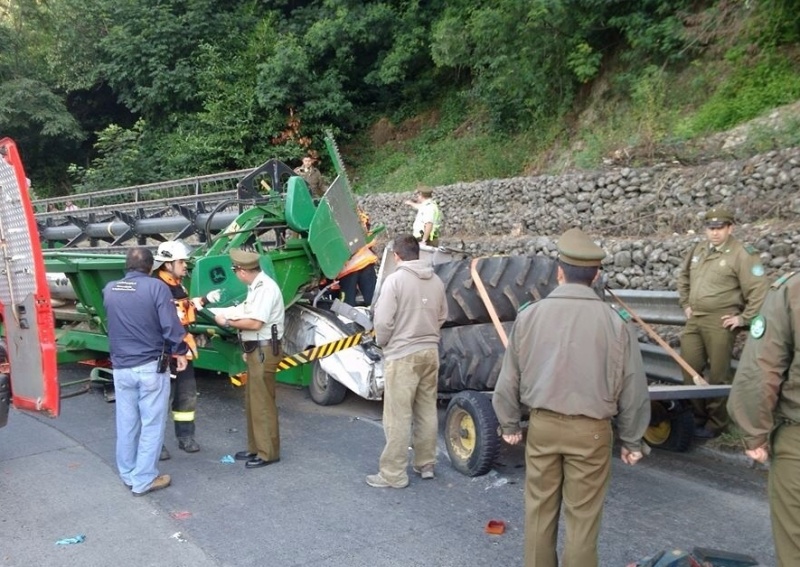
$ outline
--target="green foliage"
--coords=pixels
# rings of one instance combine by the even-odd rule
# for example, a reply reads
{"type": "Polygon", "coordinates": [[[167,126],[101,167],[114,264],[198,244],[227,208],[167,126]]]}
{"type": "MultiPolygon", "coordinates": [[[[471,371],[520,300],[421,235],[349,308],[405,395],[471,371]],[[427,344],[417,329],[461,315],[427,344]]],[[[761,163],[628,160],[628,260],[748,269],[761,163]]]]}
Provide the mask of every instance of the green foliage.
{"type": "Polygon", "coordinates": [[[595,79],[600,69],[603,58],[625,43],[627,59],[641,65],[678,60],[687,53],[678,11],[691,4],[688,0],[668,3],[658,0],[608,2],[604,0],[486,0],[481,2],[466,2],[452,7],[433,25],[431,54],[437,66],[468,69],[474,77],[472,95],[490,110],[494,122],[506,129],[529,125],[564,112],[570,107],[580,84],[595,79]]]}
{"type": "Polygon", "coordinates": [[[567,148],[580,148],[563,163],[595,164],[614,149],[636,146],[651,150],[677,131],[686,136],[727,127],[799,96],[798,71],[791,54],[800,38],[799,0],[765,0],[742,3],[683,0],[373,0],[125,0],[0,0],[0,130],[17,138],[40,192],[66,192],[65,164],[71,162],[82,190],[253,166],[273,156],[292,162],[308,147],[322,150],[322,131],[332,128],[343,143],[384,117],[402,125],[384,148],[365,147],[354,157],[366,188],[410,187],[418,182],[438,183],[519,173],[546,142],[578,131],[582,142],[559,140],[567,148]],[[598,118],[577,123],[587,101],[609,84],[598,118]],[[712,56],[715,42],[727,48],[728,67],[722,69],[712,56]],[[690,75],[680,87],[672,81],[690,75]],[[83,132],[93,132],[82,147],[83,132]]]}
{"type": "Polygon", "coordinates": [[[97,134],[97,147],[99,155],[87,169],[72,165],[70,171],[77,181],[73,189],[78,193],[129,186],[159,180],[160,174],[155,165],[156,161],[148,150],[152,147],[147,139],[145,122],[141,119],[130,129],[125,129],[113,124],[97,134]]]}
{"type": "Polygon", "coordinates": [[[726,129],[746,120],[753,118],[766,109],[792,102],[800,98],[800,68],[796,63],[781,55],[768,53],[751,63],[740,61],[729,77],[719,84],[716,90],[695,115],[682,122],[677,129],[678,133],[685,137],[726,129]]]}

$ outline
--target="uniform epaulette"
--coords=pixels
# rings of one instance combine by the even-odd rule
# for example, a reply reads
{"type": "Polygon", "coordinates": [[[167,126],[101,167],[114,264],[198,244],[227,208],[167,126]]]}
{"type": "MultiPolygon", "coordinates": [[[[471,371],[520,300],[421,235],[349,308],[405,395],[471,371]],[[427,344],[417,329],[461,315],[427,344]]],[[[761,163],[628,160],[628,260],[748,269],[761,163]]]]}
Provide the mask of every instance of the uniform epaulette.
{"type": "Polygon", "coordinates": [[[758,252],[756,248],[749,244],[744,244],[744,249],[748,254],[753,255],[757,253],[758,252]]]}
{"type": "Polygon", "coordinates": [[[792,277],[800,272],[794,271],[795,272],[790,272],[782,276],[774,282],[771,286],[772,289],[778,289],[792,277]]]}
{"type": "Polygon", "coordinates": [[[520,313],[534,303],[532,302],[534,301],[530,301],[526,302],[519,307],[517,313],[520,313]]]}
{"type": "Polygon", "coordinates": [[[614,311],[619,315],[621,319],[627,323],[631,321],[632,317],[630,313],[625,309],[621,307],[610,305],[613,311],[614,311]]]}

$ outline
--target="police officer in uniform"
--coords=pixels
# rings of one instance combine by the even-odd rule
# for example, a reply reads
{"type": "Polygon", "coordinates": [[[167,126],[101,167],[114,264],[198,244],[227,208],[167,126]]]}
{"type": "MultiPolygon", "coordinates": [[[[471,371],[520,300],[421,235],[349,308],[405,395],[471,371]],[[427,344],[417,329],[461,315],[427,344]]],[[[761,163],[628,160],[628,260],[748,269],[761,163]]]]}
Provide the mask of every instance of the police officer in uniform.
{"type": "MultiPolygon", "coordinates": [[[[190,256],[188,248],[181,241],[168,241],[160,244],[154,258],[155,276],[165,283],[171,292],[178,316],[185,329],[196,321],[196,309],[201,308],[207,303],[219,301],[220,290],[211,291],[206,297],[190,299],[182,281],[187,273],[186,261],[190,256]]],[[[172,368],[175,376],[171,383],[171,407],[175,433],[180,449],[190,453],[198,452],[201,448],[195,439],[195,413],[197,397],[196,382],[193,360],[198,356],[197,344],[193,335],[187,331],[184,339],[187,349],[188,366],[179,372],[172,368]]],[[[170,455],[166,447],[162,446],[160,460],[170,459],[170,455]]]]}
{"type": "Polygon", "coordinates": [[[621,315],[600,299],[590,286],[599,276],[599,266],[606,253],[579,229],[569,229],[558,241],[558,287],[545,298],[523,309],[514,323],[493,397],[493,403],[504,440],[512,444],[520,442],[523,407],[531,411],[526,443],[525,532],[525,567],[558,567],[557,538],[560,507],[565,506],[566,538],[562,560],[564,565],[590,567],[598,566],[597,544],[604,500],[610,476],[613,439],[611,420],[616,415],[621,444],[621,459],[631,466],[642,458],[644,445],[641,439],[650,421],[650,403],[643,363],[635,334],[621,315]]]}
{"type": "Polygon", "coordinates": [[[305,180],[313,197],[318,199],[323,197],[326,189],[321,173],[315,165],[317,158],[314,153],[310,152],[302,158],[302,165],[294,169],[294,172],[305,180]]]}
{"type": "Polygon", "coordinates": [[[232,268],[238,279],[249,287],[245,302],[215,315],[215,322],[223,328],[236,329],[239,333],[247,365],[248,378],[245,387],[245,403],[247,426],[247,450],[236,452],[235,459],[246,461],[245,465],[248,469],[262,467],[280,461],[280,445],[278,417],[275,394],[275,376],[278,364],[282,357],[281,341],[284,329],[284,305],[280,287],[260,269],[259,254],[239,249],[230,251],[232,268]]]}
{"type": "MultiPolygon", "coordinates": [[[[726,384],[731,382],[731,357],[737,330],[750,324],[751,319],[756,315],[767,292],[768,284],[763,266],[755,249],[742,244],[732,236],[734,218],[731,212],[722,206],[707,211],[705,220],[707,241],[696,244],[685,257],[678,280],[679,300],[687,319],[681,338],[681,355],[694,370],[701,373],[708,364],[708,381],[712,384],[726,384]]],[[[695,435],[700,438],[711,438],[720,434],[727,427],[728,421],[724,398],[693,400],[696,424],[695,435]]],[[[692,384],[692,377],[684,370],[685,384],[692,384]]]]}
{"type": "Polygon", "coordinates": [[[439,240],[439,235],[442,217],[438,204],[433,199],[433,190],[429,187],[422,186],[417,189],[414,196],[415,200],[408,200],[404,202],[416,210],[416,216],[412,226],[412,234],[423,244],[430,246],[438,246],[439,240]]]}
{"type": "Polygon", "coordinates": [[[792,567],[800,565],[800,447],[800,357],[795,356],[800,345],[800,276],[793,273],[779,279],[771,286],[760,312],[750,323],[750,334],[742,355],[727,404],[728,413],[745,434],[744,442],[747,455],[756,461],[764,462],[771,456],[769,472],[769,495],[773,533],[779,567],[792,567]]]}

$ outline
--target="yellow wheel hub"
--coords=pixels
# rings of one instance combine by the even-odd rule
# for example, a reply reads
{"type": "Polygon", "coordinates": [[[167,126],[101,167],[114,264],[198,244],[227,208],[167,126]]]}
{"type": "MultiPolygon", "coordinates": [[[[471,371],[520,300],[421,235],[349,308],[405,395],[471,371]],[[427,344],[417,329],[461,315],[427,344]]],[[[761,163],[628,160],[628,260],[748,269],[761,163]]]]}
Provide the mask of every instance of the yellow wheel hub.
{"type": "Polygon", "coordinates": [[[448,426],[448,436],[450,440],[453,451],[461,460],[467,460],[474,452],[477,440],[476,429],[474,421],[468,412],[462,410],[455,412],[448,426]]]}
{"type": "Polygon", "coordinates": [[[665,420],[656,425],[649,426],[645,432],[643,438],[650,444],[655,446],[664,444],[668,440],[671,433],[671,424],[669,420],[665,420]]]}

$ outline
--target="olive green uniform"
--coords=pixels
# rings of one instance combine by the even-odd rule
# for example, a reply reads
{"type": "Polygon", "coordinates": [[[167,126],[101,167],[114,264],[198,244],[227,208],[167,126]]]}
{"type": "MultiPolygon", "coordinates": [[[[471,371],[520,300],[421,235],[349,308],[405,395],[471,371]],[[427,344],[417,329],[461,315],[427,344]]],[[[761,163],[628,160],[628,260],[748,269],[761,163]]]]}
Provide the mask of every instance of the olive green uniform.
{"type": "MultiPolygon", "coordinates": [[[[730,237],[717,248],[707,242],[696,244],[683,261],[678,282],[680,304],[683,309],[691,307],[692,315],[687,322],[681,337],[681,355],[694,370],[702,374],[708,364],[707,381],[712,384],[731,383],[731,359],[736,331],[723,328],[722,317],[726,315],[740,315],[745,325],[756,315],[768,288],[768,283],[758,256],[753,248],[744,246],[734,237],[730,237]]],[[[693,400],[695,415],[698,425],[706,425],[714,434],[724,430],[728,421],[723,398],[693,400]]],[[[692,377],[684,370],[684,383],[692,384],[692,377]]]]}
{"type": "Polygon", "coordinates": [[[745,433],[745,444],[748,449],[755,449],[769,443],[769,451],[772,459],[769,476],[769,495],[774,539],[779,567],[800,566],[800,356],[795,356],[800,344],[800,278],[790,273],[773,284],[762,307],[760,315],[752,321],[750,333],[733,384],[727,407],[732,419],[745,433]]]}
{"type": "Polygon", "coordinates": [[[525,566],[530,567],[557,567],[556,547],[559,512],[563,500],[567,530],[562,565],[589,567],[598,565],[597,544],[604,500],[610,476],[613,436],[610,421],[615,415],[622,444],[631,451],[642,451],[641,438],[650,421],[650,403],[641,355],[635,335],[624,320],[587,285],[565,283],[561,285],[546,298],[523,310],[519,315],[512,330],[493,398],[493,405],[504,435],[519,432],[524,406],[531,409],[526,445],[526,495],[525,566]]]}
{"type": "Polygon", "coordinates": [[[307,168],[302,166],[293,170],[304,179],[311,193],[312,197],[317,198],[322,198],[326,190],[322,176],[319,170],[315,167],[309,167],[307,168]]]}

